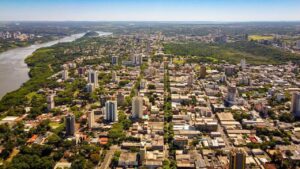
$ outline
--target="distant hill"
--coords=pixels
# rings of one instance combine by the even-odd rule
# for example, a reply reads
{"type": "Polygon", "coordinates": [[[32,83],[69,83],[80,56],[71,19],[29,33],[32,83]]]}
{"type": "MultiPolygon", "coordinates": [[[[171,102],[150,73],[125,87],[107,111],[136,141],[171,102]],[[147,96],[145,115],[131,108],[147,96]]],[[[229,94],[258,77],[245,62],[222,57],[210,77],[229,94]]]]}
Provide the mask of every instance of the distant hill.
{"type": "Polygon", "coordinates": [[[93,31],[89,32],[88,32],[83,36],[86,37],[96,37],[100,35],[96,32],[94,31],[93,31]]]}

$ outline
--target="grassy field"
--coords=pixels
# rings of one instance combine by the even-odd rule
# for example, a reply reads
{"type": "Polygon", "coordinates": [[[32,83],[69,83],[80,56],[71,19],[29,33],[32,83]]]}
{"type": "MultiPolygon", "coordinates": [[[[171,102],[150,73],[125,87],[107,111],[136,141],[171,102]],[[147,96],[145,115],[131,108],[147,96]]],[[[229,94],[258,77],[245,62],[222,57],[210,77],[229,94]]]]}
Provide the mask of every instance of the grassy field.
{"type": "Polygon", "coordinates": [[[49,125],[52,129],[55,129],[61,126],[62,124],[54,122],[50,122],[49,125]]]}
{"type": "Polygon", "coordinates": [[[248,40],[252,40],[256,41],[263,40],[272,40],[274,37],[271,35],[249,35],[248,38],[248,40]]]}

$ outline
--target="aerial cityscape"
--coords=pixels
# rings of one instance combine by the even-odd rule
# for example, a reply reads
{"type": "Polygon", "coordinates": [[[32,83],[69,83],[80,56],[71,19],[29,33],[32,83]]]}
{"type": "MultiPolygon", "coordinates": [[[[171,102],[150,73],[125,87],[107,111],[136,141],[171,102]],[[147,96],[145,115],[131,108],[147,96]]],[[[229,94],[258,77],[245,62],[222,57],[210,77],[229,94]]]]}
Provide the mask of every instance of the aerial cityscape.
{"type": "Polygon", "coordinates": [[[221,0],[186,1],[182,0],[151,1],[127,0],[98,1],[94,0],[45,0],[41,1],[29,0],[2,0],[0,4],[0,169],[180,169],[296,169],[300,167],[300,1],[294,0],[281,1],[277,0],[254,1],[238,0],[231,1],[221,0]]]}

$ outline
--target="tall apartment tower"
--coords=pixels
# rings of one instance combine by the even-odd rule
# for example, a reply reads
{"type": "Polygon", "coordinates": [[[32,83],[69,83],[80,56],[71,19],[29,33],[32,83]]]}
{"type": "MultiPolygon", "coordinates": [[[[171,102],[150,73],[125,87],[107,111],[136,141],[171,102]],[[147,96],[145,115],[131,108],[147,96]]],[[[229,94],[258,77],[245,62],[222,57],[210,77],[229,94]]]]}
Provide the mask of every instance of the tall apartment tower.
{"type": "Polygon", "coordinates": [[[204,79],[206,76],[206,66],[205,65],[201,65],[200,70],[200,78],[204,79]]]}
{"type": "Polygon", "coordinates": [[[117,101],[106,101],[105,106],[105,120],[111,122],[119,121],[118,120],[117,104],[117,101]]]}
{"type": "Polygon", "coordinates": [[[300,117],[300,93],[298,92],[294,92],[292,95],[291,111],[295,117],[300,117]]]}
{"type": "Polygon", "coordinates": [[[98,72],[93,70],[89,70],[88,73],[88,83],[90,83],[94,84],[95,88],[99,87],[98,86],[98,72]]]}
{"type": "Polygon", "coordinates": [[[139,96],[135,96],[137,97],[133,97],[132,100],[132,116],[135,118],[142,118],[143,116],[143,97],[139,96]]]}
{"type": "Polygon", "coordinates": [[[123,91],[118,91],[117,96],[117,102],[119,106],[120,106],[124,105],[125,101],[125,97],[123,93],[123,91]]]}
{"type": "Polygon", "coordinates": [[[234,66],[226,66],[224,69],[226,77],[227,76],[232,76],[236,74],[237,72],[234,66]]]}
{"type": "Polygon", "coordinates": [[[241,150],[232,150],[230,154],[230,160],[229,169],[245,169],[246,167],[245,168],[246,161],[246,157],[245,153],[241,150]]]}
{"type": "Polygon", "coordinates": [[[113,71],[112,74],[112,81],[115,82],[119,82],[119,78],[116,71],[113,71]]]}
{"type": "Polygon", "coordinates": [[[236,86],[232,85],[228,85],[228,92],[225,100],[226,106],[231,106],[235,104],[237,91],[236,86]]]}
{"type": "Polygon", "coordinates": [[[88,114],[88,128],[91,128],[89,129],[93,128],[95,122],[94,115],[94,111],[89,111],[88,114]]]}
{"type": "Polygon", "coordinates": [[[192,73],[188,76],[187,81],[188,86],[192,87],[191,86],[193,85],[194,81],[194,73],[192,73]]]}
{"type": "Polygon", "coordinates": [[[246,60],[245,59],[241,59],[240,64],[241,69],[244,70],[246,67],[246,60]]]}
{"type": "Polygon", "coordinates": [[[113,65],[117,65],[118,63],[118,56],[112,56],[111,61],[112,66],[113,65]]]}
{"type": "Polygon", "coordinates": [[[143,55],[141,54],[136,54],[132,56],[131,59],[133,65],[141,65],[143,61],[142,62],[143,58],[143,55]]]}
{"type": "Polygon", "coordinates": [[[53,110],[51,109],[55,108],[54,95],[55,94],[51,94],[47,96],[47,107],[48,111],[53,110]]]}
{"type": "Polygon", "coordinates": [[[66,132],[66,136],[74,136],[75,132],[75,118],[73,114],[70,114],[65,117],[66,132]]]}
{"type": "Polygon", "coordinates": [[[69,79],[69,74],[67,69],[64,69],[62,73],[62,80],[66,81],[67,80],[69,79]]]}
{"type": "Polygon", "coordinates": [[[81,76],[83,76],[85,73],[85,69],[86,71],[85,67],[79,67],[77,71],[78,71],[78,75],[81,76]]]}

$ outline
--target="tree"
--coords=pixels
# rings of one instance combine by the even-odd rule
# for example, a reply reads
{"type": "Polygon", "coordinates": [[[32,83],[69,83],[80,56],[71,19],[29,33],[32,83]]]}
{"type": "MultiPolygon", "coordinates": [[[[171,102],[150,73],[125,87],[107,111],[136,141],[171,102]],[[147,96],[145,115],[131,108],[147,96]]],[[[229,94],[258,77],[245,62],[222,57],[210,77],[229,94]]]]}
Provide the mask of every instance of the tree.
{"type": "Polygon", "coordinates": [[[47,143],[50,144],[57,146],[61,143],[62,139],[57,135],[56,134],[52,134],[52,135],[48,137],[48,139],[47,143]]]}
{"type": "Polygon", "coordinates": [[[93,163],[96,164],[99,162],[100,158],[99,154],[94,153],[90,155],[90,158],[93,163]]]}
{"type": "Polygon", "coordinates": [[[121,139],[122,141],[125,137],[124,129],[122,124],[120,123],[115,123],[109,131],[108,135],[112,142],[116,144],[121,142],[121,139]]]}

